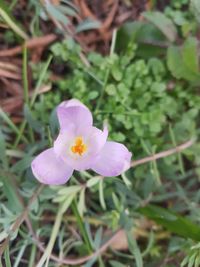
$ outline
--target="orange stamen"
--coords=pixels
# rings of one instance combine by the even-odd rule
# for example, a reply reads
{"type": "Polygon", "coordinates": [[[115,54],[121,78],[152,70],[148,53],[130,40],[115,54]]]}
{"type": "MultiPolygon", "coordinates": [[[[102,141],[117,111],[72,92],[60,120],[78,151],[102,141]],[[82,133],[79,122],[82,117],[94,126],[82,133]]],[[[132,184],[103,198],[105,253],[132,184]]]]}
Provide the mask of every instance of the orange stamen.
{"type": "Polygon", "coordinates": [[[87,150],[87,146],[83,143],[83,141],[82,137],[77,137],[75,140],[75,145],[71,147],[71,151],[75,154],[79,154],[81,157],[83,153],[87,150]]]}

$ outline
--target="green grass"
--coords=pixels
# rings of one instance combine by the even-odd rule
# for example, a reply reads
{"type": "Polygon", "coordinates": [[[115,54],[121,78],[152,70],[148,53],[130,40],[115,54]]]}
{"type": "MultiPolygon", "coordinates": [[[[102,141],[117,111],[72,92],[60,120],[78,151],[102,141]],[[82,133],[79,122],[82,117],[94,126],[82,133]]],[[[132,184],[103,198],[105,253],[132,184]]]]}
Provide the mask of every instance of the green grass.
{"type": "MultiPolygon", "coordinates": [[[[22,83],[24,98],[23,117],[20,124],[13,123],[12,116],[0,108],[0,266],[29,266],[83,266],[121,267],[125,266],[142,267],[152,267],[159,266],[174,267],[178,265],[194,267],[200,266],[200,238],[199,213],[200,144],[199,140],[200,126],[199,116],[200,112],[198,49],[196,37],[197,22],[194,17],[190,20],[192,10],[185,10],[188,1],[173,1],[162,14],[153,12],[147,16],[148,21],[137,21],[125,24],[118,31],[114,31],[109,54],[104,56],[97,52],[91,52],[85,55],[86,66],[80,57],[81,47],[74,39],[59,40],[46,50],[37,65],[31,62],[31,51],[24,45],[21,56],[22,64],[22,83]],[[133,154],[132,168],[119,177],[100,177],[91,171],[75,172],[66,185],[58,186],[41,186],[32,174],[30,165],[34,157],[53,144],[59,130],[55,109],[60,102],[72,98],[77,98],[90,108],[93,113],[95,127],[102,128],[105,121],[109,129],[109,138],[125,144],[133,154]],[[51,92],[40,93],[41,87],[51,83],[51,92]],[[125,249],[116,247],[125,237],[125,249]],[[33,82],[29,83],[28,69],[32,70],[33,82]],[[159,25],[155,19],[161,18],[159,25]],[[161,51],[157,45],[163,46],[161,51]]],[[[38,11],[45,10],[43,6],[34,3],[24,12],[30,15],[30,27],[26,32],[39,32],[35,27],[45,22],[38,11]],[[31,9],[38,10],[34,18],[31,9]]],[[[3,20],[17,36],[15,41],[21,43],[19,36],[25,39],[25,33],[14,21],[11,15],[4,10],[3,20]]],[[[15,9],[19,3],[12,1],[10,9],[15,9]]],[[[66,1],[65,7],[70,7],[71,2],[66,1]]],[[[66,16],[64,8],[61,15],[66,16]]],[[[156,0],[153,7],[156,11],[156,0]]],[[[59,34],[63,34],[61,27],[59,34]]]]}

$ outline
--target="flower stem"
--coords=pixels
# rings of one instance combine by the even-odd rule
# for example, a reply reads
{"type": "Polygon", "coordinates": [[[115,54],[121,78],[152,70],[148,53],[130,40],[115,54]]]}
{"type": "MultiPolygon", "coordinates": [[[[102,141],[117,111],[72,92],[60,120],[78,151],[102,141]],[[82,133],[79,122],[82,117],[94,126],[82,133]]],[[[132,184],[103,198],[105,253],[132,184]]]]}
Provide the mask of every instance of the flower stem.
{"type": "Polygon", "coordinates": [[[86,245],[87,249],[89,253],[93,251],[93,249],[89,238],[85,228],[84,224],[77,208],[77,204],[74,200],[71,206],[73,212],[77,219],[77,223],[79,227],[79,229],[82,235],[86,245]]]}

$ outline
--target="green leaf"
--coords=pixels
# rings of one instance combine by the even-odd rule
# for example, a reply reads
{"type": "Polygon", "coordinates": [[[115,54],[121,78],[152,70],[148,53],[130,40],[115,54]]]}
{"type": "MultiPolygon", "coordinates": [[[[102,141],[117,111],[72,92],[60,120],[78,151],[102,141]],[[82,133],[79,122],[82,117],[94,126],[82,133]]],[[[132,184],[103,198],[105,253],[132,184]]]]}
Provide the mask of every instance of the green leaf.
{"type": "Polygon", "coordinates": [[[167,60],[168,68],[177,79],[184,79],[192,82],[196,84],[200,84],[200,75],[198,61],[197,40],[194,38],[188,38],[185,42],[182,47],[175,46],[171,46],[168,48],[167,55],[167,60]]]}
{"type": "Polygon", "coordinates": [[[110,96],[116,96],[117,93],[116,88],[114,85],[115,84],[108,84],[105,88],[106,93],[110,96]]]}
{"type": "Polygon", "coordinates": [[[182,55],[184,64],[186,65],[188,69],[189,69],[198,75],[199,75],[199,68],[198,51],[198,43],[197,39],[193,37],[189,37],[185,42],[182,49],[182,55]]]}
{"type": "Polygon", "coordinates": [[[142,256],[136,241],[133,237],[133,236],[132,232],[126,232],[127,239],[128,243],[128,245],[130,252],[134,255],[136,262],[136,266],[139,267],[143,267],[143,263],[142,256]]]}
{"type": "Polygon", "coordinates": [[[90,243],[90,245],[91,243],[94,249],[92,234],[90,225],[87,220],[84,222],[84,224],[85,230],[90,243]]]}
{"type": "Polygon", "coordinates": [[[28,239],[26,239],[21,246],[21,247],[16,258],[15,263],[13,267],[17,267],[21,265],[20,264],[22,260],[22,258],[24,254],[25,250],[27,247],[28,243],[28,239]]]}
{"type": "Polygon", "coordinates": [[[53,136],[56,136],[57,134],[57,132],[59,128],[59,123],[58,121],[56,109],[55,109],[51,112],[49,121],[50,127],[51,132],[53,136]]]}
{"type": "Polygon", "coordinates": [[[97,184],[100,180],[101,179],[103,179],[99,176],[95,176],[97,177],[94,177],[87,181],[86,185],[88,188],[92,187],[97,184]]]}
{"type": "Polygon", "coordinates": [[[168,230],[171,232],[186,238],[190,238],[197,241],[200,241],[200,226],[197,225],[188,219],[181,216],[173,212],[155,205],[148,205],[148,206],[141,208],[138,209],[139,212],[144,215],[150,219],[163,226],[168,230]]]}
{"type": "Polygon", "coordinates": [[[200,265],[200,255],[198,255],[195,260],[195,264],[194,267],[199,267],[200,265]]]}
{"type": "Polygon", "coordinates": [[[100,28],[101,24],[99,21],[91,20],[92,19],[88,19],[79,24],[76,28],[76,33],[77,33],[88,30],[92,29],[96,29],[100,28]]]}
{"type": "Polygon", "coordinates": [[[33,115],[28,105],[26,103],[24,106],[24,115],[29,125],[32,129],[34,129],[35,132],[40,133],[43,131],[43,125],[33,117],[33,115]]]}
{"type": "Polygon", "coordinates": [[[128,22],[123,25],[119,30],[117,36],[117,49],[118,47],[123,48],[125,44],[125,48],[129,42],[137,39],[137,35],[144,25],[144,24],[145,23],[136,21],[137,22],[128,22]]]}
{"type": "Polygon", "coordinates": [[[200,4],[199,0],[191,0],[190,3],[191,10],[195,17],[198,23],[200,23],[200,4]]]}
{"type": "Polygon", "coordinates": [[[181,55],[179,47],[175,46],[171,46],[168,48],[167,57],[167,61],[168,67],[174,76],[178,79],[183,78],[183,77],[187,79],[193,79],[193,77],[191,78],[186,72],[188,72],[183,64],[181,55]],[[186,78],[185,74],[185,72],[187,76],[186,78]]]}
{"type": "Polygon", "coordinates": [[[26,155],[24,158],[18,161],[12,166],[11,170],[15,172],[22,172],[24,171],[31,166],[31,163],[33,159],[33,157],[29,155],[26,155]]]}
{"type": "Polygon", "coordinates": [[[66,187],[60,189],[58,192],[59,195],[63,195],[67,196],[71,194],[72,194],[76,193],[75,194],[80,191],[82,187],[79,185],[74,185],[66,187]]]}
{"type": "Polygon", "coordinates": [[[59,195],[55,197],[54,197],[52,201],[55,203],[59,203],[65,201],[66,200],[66,196],[64,195],[59,195]]]}
{"type": "Polygon", "coordinates": [[[95,249],[98,250],[100,247],[102,239],[103,229],[101,226],[97,231],[95,235],[94,242],[95,249]]]}
{"type": "Polygon", "coordinates": [[[196,253],[194,253],[190,258],[188,263],[188,267],[193,267],[193,266],[195,262],[196,257],[196,253]]]}
{"type": "Polygon", "coordinates": [[[170,42],[174,42],[176,39],[177,35],[177,31],[175,26],[171,20],[162,13],[157,11],[151,12],[153,11],[146,11],[148,12],[144,12],[143,15],[147,20],[154,24],[157,28],[161,30],[161,31],[167,38],[170,42]]]}
{"type": "Polygon", "coordinates": [[[112,260],[108,262],[110,263],[112,267],[127,267],[127,265],[125,265],[119,262],[112,260]]]}
{"type": "Polygon", "coordinates": [[[189,256],[188,256],[186,257],[185,257],[183,261],[181,263],[181,267],[183,267],[187,264],[189,260],[189,256]]]}
{"type": "Polygon", "coordinates": [[[95,265],[93,264],[97,261],[97,257],[93,257],[93,258],[89,260],[86,264],[83,265],[83,267],[91,267],[95,265]]]}
{"type": "Polygon", "coordinates": [[[73,194],[69,195],[63,203],[62,202],[61,213],[67,212],[65,211],[68,209],[76,195],[74,192],[73,194]]]}
{"type": "MultiPolygon", "coordinates": [[[[20,135],[20,131],[12,121],[8,115],[8,114],[3,111],[3,108],[2,110],[0,106],[0,116],[7,124],[12,130],[12,131],[18,135],[19,133],[20,135]]],[[[22,134],[21,138],[22,138],[25,143],[29,143],[29,142],[26,137],[22,134]]]]}
{"type": "Polygon", "coordinates": [[[69,23],[69,19],[63,14],[61,10],[57,9],[56,6],[53,5],[49,3],[46,5],[46,9],[49,14],[58,21],[64,24],[65,25],[67,25],[69,23]]]}
{"type": "Polygon", "coordinates": [[[169,42],[165,36],[159,29],[155,27],[155,25],[145,22],[141,22],[135,21],[137,22],[129,22],[124,24],[120,29],[117,34],[116,47],[117,51],[126,51],[128,50],[128,46],[133,43],[139,43],[138,49],[137,50],[137,54],[141,55],[143,57],[147,57],[156,56],[165,53],[166,49],[166,48],[169,44],[169,42]]]}
{"type": "Polygon", "coordinates": [[[86,210],[85,201],[85,189],[87,189],[83,187],[80,193],[78,205],[77,206],[80,216],[83,217],[84,211],[86,210]]]}
{"type": "Polygon", "coordinates": [[[0,15],[10,28],[19,36],[23,39],[26,40],[29,38],[27,34],[23,31],[21,25],[20,27],[18,23],[12,15],[7,7],[7,4],[2,0],[0,0],[0,15]]]}
{"type": "Polygon", "coordinates": [[[2,188],[1,189],[4,193],[8,201],[8,207],[9,209],[17,214],[21,212],[23,207],[22,206],[21,202],[20,202],[16,192],[15,187],[12,181],[13,177],[9,175],[9,173],[6,174],[6,173],[0,171],[0,179],[3,184],[2,188]]]}
{"type": "Polygon", "coordinates": [[[142,256],[144,257],[149,254],[154,244],[155,239],[153,231],[151,231],[149,235],[149,240],[148,241],[147,248],[146,248],[144,252],[143,250],[142,256]]]}
{"type": "Polygon", "coordinates": [[[121,176],[123,180],[127,187],[130,187],[132,184],[128,178],[127,177],[125,173],[122,173],[121,176]]]}
{"type": "Polygon", "coordinates": [[[102,210],[106,210],[106,205],[104,197],[103,184],[103,180],[101,177],[99,184],[99,196],[101,207],[104,209],[102,210]]]}
{"type": "Polygon", "coordinates": [[[75,12],[80,12],[79,8],[74,4],[73,4],[71,0],[61,0],[61,2],[62,2],[69,6],[75,10],[77,11],[75,12]]]}
{"type": "Polygon", "coordinates": [[[12,267],[11,264],[10,257],[9,246],[7,246],[5,252],[4,251],[5,262],[5,266],[8,267],[12,267]]]}
{"type": "Polygon", "coordinates": [[[57,9],[64,14],[70,16],[76,16],[77,14],[77,12],[73,9],[64,5],[61,5],[57,6],[57,9]]]}
{"type": "Polygon", "coordinates": [[[6,155],[6,144],[5,139],[1,130],[0,128],[0,161],[2,161],[4,167],[6,168],[8,167],[8,163],[6,155]]]}

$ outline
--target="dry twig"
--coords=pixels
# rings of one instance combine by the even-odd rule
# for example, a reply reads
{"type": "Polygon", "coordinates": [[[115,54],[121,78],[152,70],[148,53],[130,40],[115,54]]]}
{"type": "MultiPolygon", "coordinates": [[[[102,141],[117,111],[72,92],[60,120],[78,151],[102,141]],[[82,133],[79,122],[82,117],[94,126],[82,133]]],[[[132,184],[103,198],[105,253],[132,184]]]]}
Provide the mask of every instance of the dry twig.
{"type": "Polygon", "coordinates": [[[193,139],[192,139],[188,141],[187,142],[180,145],[174,148],[164,151],[158,153],[154,155],[137,160],[132,162],[131,167],[133,167],[149,162],[157,160],[161,158],[163,158],[169,156],[173,154],[178,153],[188,148],[193,145],[195,140],[193,139]]]}
{"type": "Polygon", "coordinates": [[[8,57],[16,55],[21,53],[23,49],[24,45],[28,48],[31,49],[39,47],[40,48],[46,46],[51,43],[55,41],[57,38],[58,37],[54,34],[50,34],[48,35],[27,40],[23,45],[19,46],[18,46],[14,48],[9,49],[0,51],[0,57],[8,57]]]}
{"type": "Polygon", "coordinates": [[[21,80],[21,75],[16,73],[11,72],[7,70],[3,69],[0,68],[0,77],[10,78],[16,80],[21,80]]]}

